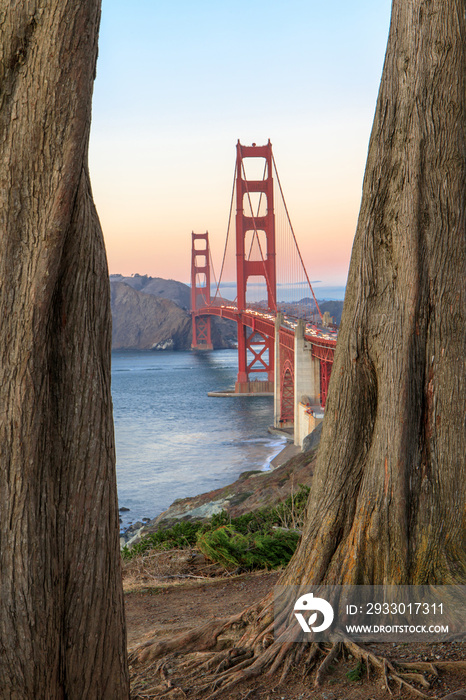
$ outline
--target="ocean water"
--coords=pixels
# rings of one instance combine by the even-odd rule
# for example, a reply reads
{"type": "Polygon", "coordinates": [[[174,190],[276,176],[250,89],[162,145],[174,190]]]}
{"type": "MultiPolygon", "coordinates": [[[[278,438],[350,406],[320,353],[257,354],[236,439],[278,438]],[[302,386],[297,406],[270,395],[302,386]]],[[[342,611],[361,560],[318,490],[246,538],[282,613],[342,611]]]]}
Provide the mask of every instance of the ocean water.
{"type": "Polygon", "coordinates": [[[185,352],[124,352],[112,354],[112,392],[114,409],[119,507],[129,508],[129,512],[120,512],[122,529],[143,518],[153,518],[168,507],[175,499],[199,494],[231,483],[244,471],[252,469],[268,469],[271,460],[284,447],[284,440],[268,434],[267,429],[273,422],[273,399],[269,397],[213,398],[207,396],[208,391],[226,389],[234,385],[237,369],[237,355],[235,350],[222,350],[204,354],[185,352]]]}

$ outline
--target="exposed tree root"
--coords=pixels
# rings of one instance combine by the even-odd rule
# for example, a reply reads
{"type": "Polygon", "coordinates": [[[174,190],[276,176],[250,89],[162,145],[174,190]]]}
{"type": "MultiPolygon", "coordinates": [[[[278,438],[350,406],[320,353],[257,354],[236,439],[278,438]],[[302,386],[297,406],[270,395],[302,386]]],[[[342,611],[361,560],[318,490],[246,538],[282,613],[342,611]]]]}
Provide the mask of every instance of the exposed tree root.
{"type": "Polygon", "coordinates": [[[227,620],[215,621],[170,640],[162,641],[155,639],[144,644],[130,655],[130,662],[133,666],[150,664],[144,671],[145,677],[152,668],[151,678],[160,676],[160,682],[152,685],[151,689],[133,687],[133,691],[139,691],[138,698],[158,696],[175,700],[183,698],[185,688],[193,688],[208,700],[220,698],[239,685],[263,675],[272,676],[281,671],[279,683],[283,683],[292,669],[302,665],[302,676],[305,677],[315,669],[314,686],[319,687],[338,659],[348,653],[365,666],[368,679],[372,669],[383,678],[386,691],[391,694],[393,688],[407,691],[417,697],[432,700],[432,696],[425,693],[431,686],[427,676],[437,678],[440,670],[466,672],[466,661],[410,662],[394,662],[349,639],[338,639],[331,645],[295,643],[291,637],[284,641],[284,635],[277,639],[273,639],[270,606],[254,606],[240,614],[227,620]],[[230,636],[226,639],[221,637],[226,633],[230,636]]]}
{"type": "Polygon", "coordinates": [[[322,662],[318,667],[314,683],[316,687],[320,686],[324,677],[330,668],[333,661],[336,661],[342,649],[341,643],[339,642],[332,646],[330,650],[322,662]]]}
{"type": "Polygon", "coordinates": [[[283,683],[292,669],[301,666],[303,679],[315,670],[314,685],[319,687],[340,657],[349,654],[365,666],[368,680],[372,670],[382,676],[387,693],[392,694],[392,688],[408,691],[417,697],[432,700],[424,691],[430,689],[429,677],[438,677],[440,670],[466,672],[466,661],[410,662],[392,662],[363,645],[346,638],[335,639],[333,644],[297,643],[287,623],[286,612],[279,612],[274,620],[272,598],[268,597],[237,615],[227,619],[214,621],[169,640],[152,639],[139,647],[128,658],[132,666],[145,665],[144,676],[152,685],[154,676],[160,676],[160,681],[148,690],[142,687],[138,698],[150,697],[183,698],[184,688],[192,688],[207,700],[220,698],[240,684],[264,675],[273,676],[281,671],[279,683],[283,683]]]}
{"type": "Polygon", "coordinates": [[[309,654],[307,658],[304,663],[303,674],[303,678],[310,674],[317,662],[318,657],[321,655],[322,651],[320,645],[317,643],[312,643],[311,645],[309,654]]]}
{"type": "MultiPolygon", "coordinates": [[[[419,673],[414,673],[414,669],[422,670],[414,663],[410,664],[411,672],[406,673],[396,670],[395,666],[385,658],[374,654],[364,646],[347,639],[345,639],[343,643],[348,650],[356,658],[365,663],[368,671],[371,665],[382,673],[387,691],[391,693],[390,680],[397,684],[401,691],[402,687],[418,697],[430,699],[432,698],[416,688],[412,683],[416,682],[426,689],[430,688],[428,681],[419,673]]],[[[430,664],[425,664],[434,675],[438,675],[436,669],[430,664]]],[[[398,666],[406,668],[405,664],[398,666]]]]}
{"type": "Polygon", "coordinates": [[[129,664],[147,663],[174,652],[182,651],[184,653],[192,651],[201,651],[216,648],[218,636],[236,624],[243,624],[243,615],[241,614],[231,618],[208,623],[198,628],[191,630],[186,633],[168,640],[162,640],[152,639],[146,642],[129,655],[129,664]]]}

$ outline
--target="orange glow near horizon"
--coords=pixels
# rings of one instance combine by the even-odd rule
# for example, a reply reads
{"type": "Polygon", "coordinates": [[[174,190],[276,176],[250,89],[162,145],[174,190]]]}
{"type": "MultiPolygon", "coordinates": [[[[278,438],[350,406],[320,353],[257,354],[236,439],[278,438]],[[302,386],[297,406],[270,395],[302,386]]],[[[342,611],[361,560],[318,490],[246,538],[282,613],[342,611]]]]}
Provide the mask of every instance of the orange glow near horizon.
{"type": "MultiPolygon", "coordinates": [[[[96,202],[106,242],[110,273],[128,275],[137,273],[189,282],[191,258],[191,231],[200,232],[209,231],[211,251],[216,272],[220,269],[227,230],[234,162],[234,145],[227,152],[220,155],[213,153],[196,176],[192,163],[196,161],[195,154],[184,166],[184,182],[191,177],[191,184],[181,193],[173,162],[169,164],[167,178],[162,180],[160,173],[146,172],[140,167],[137,178],[129,182],[119,178],[117,174],[94,187],[96,202]],[[220,170],[217,178],[215,172],[215,166],[220,170]]],[[[285,197],[299,247],[310,279],[317,279],[328,285],[345,285],[351,249],[357,220],[365,153],[351,159],[351,167],[344,169],[322,148],[312,153],[312,167],[305,168],[305,158],[284,158],[284,175],[280,171],[280,160],[276,157],[285,197]]],[[[280,196],[276,183],[275,200],[280,196]]]]}
{"type": "MultiPolygon", "coordinates": [[[[188,283],[191,263],[190,240],[191,231],[200,232],[209,231],[211,251],[216,272],[220,269],[226,237],[236,155],[234,138],[191,142],[186,135],[181,138],[185,147],[174,150],[172,141],[162,150],[149,142],[139,144],[132,152],[132,170],[108,172],[106,180],[96,177],[93,188],[106,242],[110,270],[112,274],[145,274],[155,277],[169,278],[188,283]],[[155,161],[149,155],[155,149],[159,158],[155,161]]],[[[309,278],[321,280],[324,285],[345,285],[352,243],[356,227],[366,153],[361,143],[367,142],[371,123],[356,113],[347,119],[347,129],[341,130],[320,120],[312,138],[307,138],[308,130],[305,124],[289,145],[280,132],[275,141],[271,138],[276,163],[288,210],[309,278]]],[[[99,140],[99,150],[95,149],[91,173],[99,172],[113,147],[113,139],[109,136],[99,140]]],[[[275,212],[279,210],[280,187],[275,179],[275,212]]],[[[242,138],[241,143],[251,143],[242,138]]]]}
{"type": "MultiPolygon", "coordinates": [[[[225,196],[227,213],[212,206],[205,218],[193,206],[192,226],[188,227],[185,220],[190,217],[185,210],[174,210],[173,216],[167,216],[167,211],[159,211],[156,202],[151,206],[147,203],[127,212],[120,201],[117,218],[110,208],[106,209],[103,203],[98,204],[107,250],[110,273],[127,276],[135,273],[171,279],[189,283],[191,259],[191,231],[202,232],[209,230],[210,243],[215,271],[219,272],[225,243],[229,202],[225,196]]],[[[306,213],[304,204],[299,209],[299,217],[290,212],[295,233],[310,280],[320,280],[325,284],[345,284],[356,223],[359,201],[339,202],[337,207],[322,194],[318,201],[311,202],[311,209],[306,213]]]]}
{"type": "MultiPolygon", "coordinates": [[[[170,231],[167,236],[161,231],[157,233],[140,229],[130,237],[122,232],[118,234],[107,235],[104,227],[110,274],[120,274],[127,276],[137,273],[154,277],[171,278],[189,284],[191,257],[191,231],[170,231]]],[[[297,232],[301,252],[310,280],[318,279],[327,284],[345,284],[353,239],[354,217],[341,215],[326,221],[324,225],[319,226],[320,222],[316,220],[312,221],[312,229],[321,231],[318,236],[309,235],[305,240],[301,233],[297,232]]],[[[210,242],[215,270],[220,269],[225,237],[225,231],[217,232],[209,230],[210,242]]],[[[195,231],[202,232],[207,229],[199,227],[195,231]]]]}

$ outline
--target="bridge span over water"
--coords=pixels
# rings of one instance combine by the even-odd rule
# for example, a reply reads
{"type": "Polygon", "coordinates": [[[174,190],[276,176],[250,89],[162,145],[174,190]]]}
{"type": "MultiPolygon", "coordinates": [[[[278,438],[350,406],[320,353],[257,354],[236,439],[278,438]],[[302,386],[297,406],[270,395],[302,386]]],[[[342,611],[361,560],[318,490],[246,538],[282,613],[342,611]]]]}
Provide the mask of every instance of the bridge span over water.
{"type": "Polygon", "coordinates": [[[192,233],[191,287],[193,328],[192,350],[204,351],[212,349],[210,319],[214,316],[236,322],[238,342],[238,373],[234,394],[274,393],[274,424],[276,428],[294,428],[294,441],[298,446],[323,417],[337,336],[337,331],[326,314],[322,315],[303,262],[289,217],[269,140],[265,146],[245,146],[238,142],[230,216],[221,270],[215,293],[211,295],[211,279],[213,272],[208,233],[192,233]],[[236,299],[226,300],[220,293],[229,261],[233,256],[236,275],[236,299]],[[245,163],[250,159],[262,163],[262,179],[248,177],[245,163]],[[281,197],[278,201],[281,211],[277,213],[277,203],[274,199],[274,173],[281,197]],[[236,214],[234,227],[231,214],[236,198],[236,214]],[[277,288],[286,298],[278,300],[277,288]],[[260,299],[252,299],[252,292],[259,293],[260,299]],[[229,256],[229,239],[233,244],[229,256]],[[290,297],[292,289],[297,298],[290,297]],[[305,288],[307,295],[301,297],[305,288]]]}

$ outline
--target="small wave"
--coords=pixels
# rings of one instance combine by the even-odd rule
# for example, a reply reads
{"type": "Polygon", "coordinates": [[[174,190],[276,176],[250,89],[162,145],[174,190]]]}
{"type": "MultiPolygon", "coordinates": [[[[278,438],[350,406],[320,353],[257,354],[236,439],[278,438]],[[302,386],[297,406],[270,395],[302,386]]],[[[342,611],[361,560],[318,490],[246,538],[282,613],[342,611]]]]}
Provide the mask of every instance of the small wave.
{"type": "Polygon", "coordinates": [[[270,440],[269,438],[252,438],[248,439],[240,440],[237,441],[246,444],[269,444],[267,443],[274,444],[270,440]]]}
{"type": "Polygon", "coordinates": [[[283,438],[273,444],[275,448],[273,453],[269,456],[261,467],[261,471],[266,471],[271,470],[271,463],[280,453],[284,448],[287,442],[286,438],[283,438]]]}

